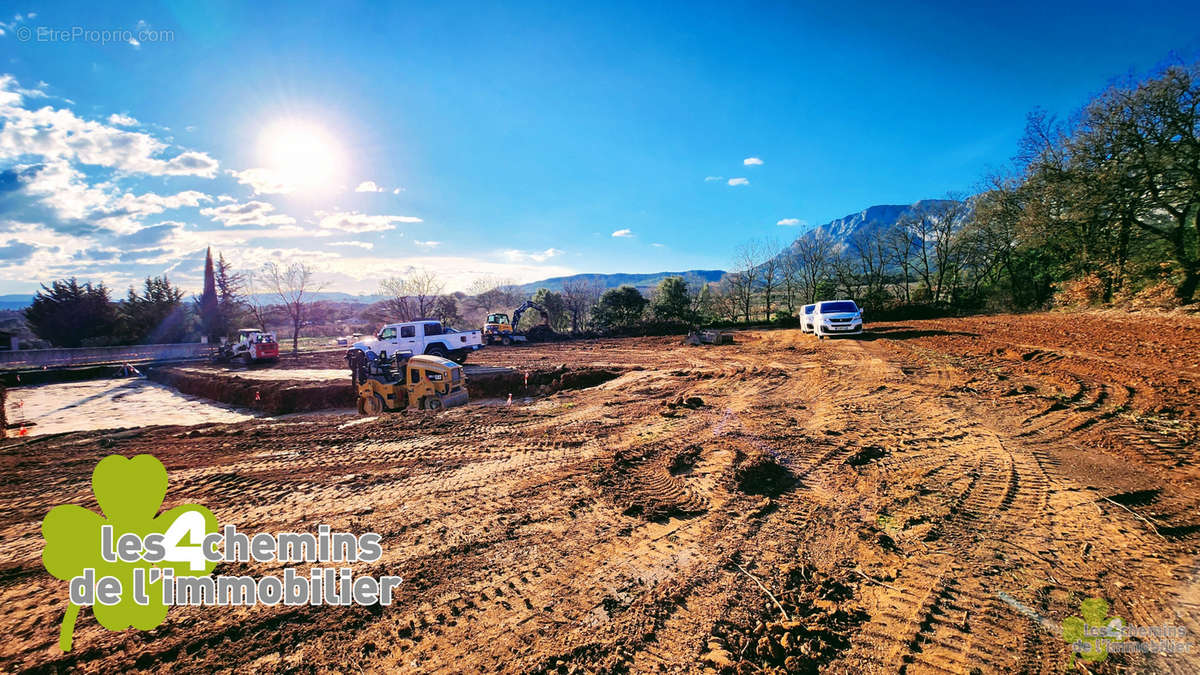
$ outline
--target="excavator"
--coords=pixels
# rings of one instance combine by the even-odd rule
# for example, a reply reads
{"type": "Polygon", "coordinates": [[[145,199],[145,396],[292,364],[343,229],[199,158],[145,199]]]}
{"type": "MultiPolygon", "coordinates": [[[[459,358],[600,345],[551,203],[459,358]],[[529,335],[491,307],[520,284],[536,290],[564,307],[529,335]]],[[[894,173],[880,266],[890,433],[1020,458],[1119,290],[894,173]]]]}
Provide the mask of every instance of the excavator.
{"type": "Polygon", "coordinates": [[[490,345],[498,343],[508,346],[514,343],[524,342],[528,340],[528,336],[515,333],[515,328],[526,311],[532,309],[540,313],[542,322],[537,328],[539,334],[544,334],[552,331],[549,326],[549,314],[545,309],[530,300],[527,300],[513,311],[511,323],[507,313],[494,313],[487,315],[482,331],[486,343],[490,345]]]}

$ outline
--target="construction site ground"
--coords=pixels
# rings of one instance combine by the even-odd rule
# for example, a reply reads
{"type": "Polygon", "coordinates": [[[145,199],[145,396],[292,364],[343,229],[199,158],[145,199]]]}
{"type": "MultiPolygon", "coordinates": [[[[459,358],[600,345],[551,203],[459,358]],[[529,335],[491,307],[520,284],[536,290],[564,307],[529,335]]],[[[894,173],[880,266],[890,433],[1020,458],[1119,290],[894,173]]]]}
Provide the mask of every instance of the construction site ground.
{"type": "MultiPolygon", "coordinates": [[[[484,349],[470,363],[512,370],[500,384],[521,388],[510,407],[494,399],[434,414],[407,412],[366,420],[341,412],[42,435],[1,441],[0,532],[5,552],[0,567],[0,669],[54,671],[539,672],[1063,672],[1071,656],[1059,626],[1089,597],[1105,598],[1127,626],[1182,626],[1193,644],[1187,655],[1114,655],[1085,667],[1092,672],[1197,672],[1200,623],[1200,471],[1195,458],[1200,409],[1200,322],[1183,317],[1038,314],[878,324],[860,338],[819,341],[796,330],[738,331],[735,345],[691,347],[672,337],[577,341],[484,349]],[[56,647],[68,586],[42,569],[40,521],[54,505],[72,503],[96,510],[90,471],[105,455],[149,453],[164,462],[172,479],[164,508],[198,502],[243,532],[374,531],[383,535],[383,557],[354,573],[405,577],[391,607],[175,607],[157,630],[108,632],[83,610],[69,654],[56,647]]],[[[217,574],[280,575],[283,565],[250,562],[218,565],[217,574]]],[[[291,365],[302,370],[340,370],[339,352],[308,354],[291,365]]]]}

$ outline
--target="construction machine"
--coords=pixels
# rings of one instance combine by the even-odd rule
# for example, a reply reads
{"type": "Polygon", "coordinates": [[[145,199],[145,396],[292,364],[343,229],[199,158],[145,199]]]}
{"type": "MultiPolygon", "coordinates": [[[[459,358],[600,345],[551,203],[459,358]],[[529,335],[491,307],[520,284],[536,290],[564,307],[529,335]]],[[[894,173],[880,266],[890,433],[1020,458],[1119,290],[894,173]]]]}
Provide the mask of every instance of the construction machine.
{"type": "Polygon", "coordinates": [[[469,398],[462,366],[448,359],[430,355],[412,355],[408,352],[397,352],[389,359],[381,358],[369,349],[353,348],[347,351],[346,357],[351,373],[352,383],[356,390],[358,413],[366,415],[377,415],[383,412],[396,412],[410,408],[433,411],[466,404],[469,398]]]}
{"type": "Polygon", "coordinates": [[[526,311],[532,309],[538,311],[543,321],[538,327],[539,335],[552,331],[549,327],[549,314],[545,309],[530,300],[526,301],[513,311],[511,323],[507,313],[494,313],[487,315],[482,331],[485,340],[488,345],[499,343],[506,346],[528,340],[527,336],[515,332],[515,328],[526,311]]]}
{"type": "Polygon", "coordinates": [[[244,328],[239,330],[236,342],[220,344],[214,359],[220,361],[229,361],[240,359],[247,365],[253,363],[277,361],[279,357],[279,346],[274,333],[252,328],[244,328]]]}

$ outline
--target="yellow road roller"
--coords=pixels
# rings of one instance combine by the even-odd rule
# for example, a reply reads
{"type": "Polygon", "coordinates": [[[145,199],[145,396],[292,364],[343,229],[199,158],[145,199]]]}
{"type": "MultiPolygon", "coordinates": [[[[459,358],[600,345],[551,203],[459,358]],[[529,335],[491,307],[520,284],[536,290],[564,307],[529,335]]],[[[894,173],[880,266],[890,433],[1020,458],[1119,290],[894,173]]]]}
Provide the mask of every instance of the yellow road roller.
{"type": "Polygon", "coordinates": [[[355,348],[348,351],[346,356],[357,395],[357,408],[360,414],[377,415],[383,412],[394,412],[412,408],[420,410],[437,411],[467,403],[469,398],[462,366],[452,360],[430,355],[412,355],[402,352],[395,353],[392,359],[379,359],[373,352],[355,348]]]}

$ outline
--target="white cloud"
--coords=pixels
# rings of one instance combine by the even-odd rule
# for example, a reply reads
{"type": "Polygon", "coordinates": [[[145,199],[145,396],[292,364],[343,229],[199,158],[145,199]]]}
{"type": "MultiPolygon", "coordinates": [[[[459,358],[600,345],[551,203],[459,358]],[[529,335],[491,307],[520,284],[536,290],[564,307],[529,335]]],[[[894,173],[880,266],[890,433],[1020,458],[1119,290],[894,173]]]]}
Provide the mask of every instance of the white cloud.
{"type": "Polygon", "coordinates": [[[399,195],[401,192],[405,190],[405,188],[401,187],[396,187],[398,188],[393,189],[392,193],[395,195],[399,195]]]}
{"type": "Polygon", "coordinates": [[[12,199],[27,198],[9,211],[10,216],[29,221],[36,220],[64,229],[80,229],[80,220],[117,233],[126,234],[138,231],[144,227],[142,221],[146,216],[184,207],[195,207],[212,199],[208,194],[193,190],[167,195],[148,193],[137,195],[120,189],[112,182],[89,184],[85,175],[64,160],[54,160],[36,165],[14,165],[18,186],[23,192],[12,199]]]}
{"type": "Polygon", "coordinates": [[[409,216],[385,215],[369,215],[356,212],[332,212],[318,211],[315,215],[320,219],[318,224],[320,228],[328,230],[339,230],[358,233],[385,231],[395,229],[397,223],[419,223],[424,221],[420,218],[409,216]]]}
{"type": "Polygon", "coordinates": [[[273,170],[265,168],[252,168],[242,171],[227,171],[240,183],[251,187],[255,195],[266,194],[288,194],[295,191],[296,186],[286,181],[273,170]]]}
{"type": "Polygon", "coordinates": [[[414,240],[413,244],[419,247],[428,248],[435,248],[439,246],[442,242],[434,241],[428,241],[414,240]]]}
{"type": "Polygon", "coordinates": [[[379,186],[373,181],[368,180],[362,182],[355,188],[355,192],[384,192],[385,188],[379,186]]]}
{"type": "Polygon", "coordinates": [[[785,218],[777,221],[777,225],[782,226],[798,226],[805,225],[808,223],[803,220],[795,218],[785,218]]]}
{"type": "Polygon", "coordinates": [[[757,157],[749,157],[743,160],[743,164],[746,166],[758,166],[763,165],[763,160],[757,157]]]}
{"type": "Polygon", "coordinates": [[[216,174],[218,162],[204,152],[186,151],[168,159],[159,157],[169,149],[167,144],[146,133],[127,130],[77,117],[73,111],[46,106],[36,110],[29,110],[19,106],[25,95],[11,75],[0,75],[0,155],[0,159],[15,160],[29,156],[40,156],[47,160],[60,160],[115,169],[123,172],[153,175],[189,175],[211,178],[216,174]]]}
{"type": "Polygon", "coordinates": [[[735,178],[731,178],[727,181],[729,186],[742,186],[749,185],[748,179],[741,177],[737,177],[735,178]]]}
{"type": "Polygon", "coordinates": [[[502,253],[507,259],[513,262],[536,262],[540,263],[563,254],[563,251],[555,248],[549,248],[543,251],[523,251],[515,249],[506,250],[502,253]]]}
{"type": "Polygon", "coordinates": [[[665,244],[659,243],[651,243],[650,246],[654,247],[661,248],[665,247],[665,244]]]}
{"type": "Polygon", "coordinates": [[[619,229],[613,232],[611,236],[615,238],[630,238],[635,236],[630,229],[625,228],[623,229],[619,229]]]}
{"type": "Polygon", "coordinates": [[[295,224],[295,219],[285,214],[275,213],[275,206],[269,203],[260,201],[252,201],[244,203],[235,203],[223,206],[201,209],[200,213],[227,227],[245,227],[250,226],[265,227],[295,224]]]}
{"type": "Polygon", "coordinates": [[[139,122],[134,118],[125,114],[114,113],[109,116],[108,119],[109,124],[128,127],[137,126],[139,122]]]}
{"type": "Polygon", "coordinates": [[[711,182],[720,181],[725,178],[721,176],[706,176],[704,180],[707,182],[711,182]]]}
{"type": "Polygon", "coordinates": [[[336,242],[330,242],[329,245],[334,246],[344,246],[361,248],[365,250],[373,250],[374,244],[370,242],[354,241],[338,241],[336,242]]]}

